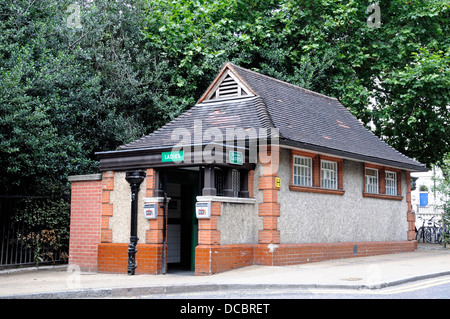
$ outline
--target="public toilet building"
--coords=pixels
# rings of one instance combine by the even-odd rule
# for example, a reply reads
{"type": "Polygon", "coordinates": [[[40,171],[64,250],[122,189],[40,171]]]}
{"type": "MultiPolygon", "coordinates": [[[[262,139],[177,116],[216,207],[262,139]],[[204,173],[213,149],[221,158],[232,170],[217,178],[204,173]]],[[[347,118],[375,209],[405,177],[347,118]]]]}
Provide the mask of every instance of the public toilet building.
{"type": "Polygon", "coordinates": [[[135,258],[137,274],[159,274],[175,269],[194,270],[196,275],[207,275],[249,265],[288,265],[334,259],[411,251],[416,249],[414,225],[415,218],[411,208],[410,172],[427,171],[424,165],[400,153],[385,143],[368,130],[336,99],[227,63],[195,106],[151,134],[111,151],[99,152],[100,174],[71,176],[72,187],[70,253],[69,262],[87,271],[127,273],[131,226],[132,196],[126,172],[138,172],[143,177],[134,200],[137,204],[137,251],[135,258]]]}

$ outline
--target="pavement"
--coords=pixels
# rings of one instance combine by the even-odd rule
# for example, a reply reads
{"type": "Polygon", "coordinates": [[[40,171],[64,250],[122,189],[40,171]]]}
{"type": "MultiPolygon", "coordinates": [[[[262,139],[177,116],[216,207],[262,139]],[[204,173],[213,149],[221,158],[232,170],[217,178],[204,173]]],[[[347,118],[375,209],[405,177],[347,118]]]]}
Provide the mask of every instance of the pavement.
{"type": "Polygon", "coordinates": [[[359,257],[288,266],[259,266],[255,265],[208,276],[194,276],[193,272],[183,271],[170,271],[164,275],[144,275],[110,274],[81,272],[71,265],[9,270],[0,271],[0,299],[83,299],[106,298],[123,298],[145,295],[190,292],[217,291],[229,289],[275,289],[312,288],[355,289],[380,289],[420,280],[450,275],[450,249],[434,244],[419,244],[417,250],[412,252],[364,257],[359,257]]]}

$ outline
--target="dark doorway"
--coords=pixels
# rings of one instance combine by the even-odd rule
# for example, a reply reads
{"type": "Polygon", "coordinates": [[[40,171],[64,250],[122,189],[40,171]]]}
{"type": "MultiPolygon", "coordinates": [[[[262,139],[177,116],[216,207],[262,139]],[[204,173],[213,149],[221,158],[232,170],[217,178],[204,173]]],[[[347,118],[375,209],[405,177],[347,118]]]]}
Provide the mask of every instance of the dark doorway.
{"type": "Polygon", "coordinates": [[[199,167],[179,169],[171,169],[167,171],[167,195],[170,199],[168,206],[167,241],[167,271],[176,270],[195,270],[195,248],[198,243],[198,223],[195,214],[195,206],[196,198],[199,194],[199,167]]]}

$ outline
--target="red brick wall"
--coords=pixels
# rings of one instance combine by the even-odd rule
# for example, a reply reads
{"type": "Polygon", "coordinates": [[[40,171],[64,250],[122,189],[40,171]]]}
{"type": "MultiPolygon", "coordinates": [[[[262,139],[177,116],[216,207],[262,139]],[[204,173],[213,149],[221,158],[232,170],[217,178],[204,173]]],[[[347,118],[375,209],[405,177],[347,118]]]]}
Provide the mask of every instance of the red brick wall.
{"type": "Polygon", "coordinates": [[[249,244],[247,245],[200,245],[196,247],[195,254],[195,275],[208,275],[255,264],[254,263],[254,245],[249,244]]]}
{"type": "Polygon", "coordinates": [[[97,247],[101,240],[101,216],[102,184],[101,180],[92,180],[88,181],[72,181],[71,204],[70,237],[69,250],[69,263],[79,266],[82,271],[97,271],[97,247]]]}
{"type": "MultiPolygon", "coordinates": [[[[128,243],[101,243],[98,247],[98,272],[111,273],[127,273],[128,255],[128,243]]],[[[136,246],[137,252],[135,258],[137,267],[136,270],[136,274],[160,274],[162,270],[162,245],[150,244],[139,244],[136,246]]]]}
{"type": "Polygon", "coordinates": [[[357,257],[365,257],[369,256],[414,251],[417,247],[417,242],[413,241],[394,241],[390,242],[366,242],[344,243],[329,243],[307,244],[283,244],[271,249],[266,245],[256,245],[254,254],[255,258],[254,263],[260,265],[271,265],[275,266],[290,265],[344,258],[357,257]]]}
{"type": "Polygon", "coordinates": [[[398,242],[366,242],[344,243],[297,244],[291,244],[269,245],[265,244],[221,245],[200,245],[196,247],[195,265],[195,275],[209,275],[233,269],[251,265],[263,265],[274,266],[291,265],[335,259],[355,257],[360,257],[414,251],[417,247],[417,241],[402,241],[398,242]]]}

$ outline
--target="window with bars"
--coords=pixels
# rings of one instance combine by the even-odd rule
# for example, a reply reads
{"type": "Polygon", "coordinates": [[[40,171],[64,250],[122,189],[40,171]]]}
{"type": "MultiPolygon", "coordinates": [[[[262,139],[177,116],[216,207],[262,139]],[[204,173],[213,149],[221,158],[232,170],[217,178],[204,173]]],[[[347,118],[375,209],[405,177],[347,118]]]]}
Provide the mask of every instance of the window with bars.
{"type": "Polygon", "coordinates": [[[321,161],[321,186],[322,188],[333,189],[337,189],[337,164],[336,162],[328,161],[321,161]]]}
{"type": "Polygon", "coordinates": [[[311,187],[312,185],[312,158],[299,156],[294,156],[293,171],[293,183],[294,185],[311,187]]]}
{"type": "Polygon", "coordinates": [[[217,195],[219,196],[223,196],[224,194],[224,174],[223,170],[215,168],[214,182],[214,186],[216,189],[217,195]]]}
{"type": "Polygon", "coordinates": [[[377,194],[378,192],[378,169],[366,168],[365,173],[366,188],[366,192],[369,193],[377,194]]]}
{"type": "MultiPolygon", "coordinates": [[[[225,194],[224,190],[225,188],[225,171],[219,168],[216,168],[215,171],[214,181],[215,181],[214,185],[216,189],[217,196],[224,196],[225,194]]],[[[241,189],[241,175],[239,170],[233,169],[231,173],[231,187],[233,191],[233,196],[235,197],[239,197],[241,189]]]]}
{"type": "Polygon", "coordinates": [[[386,171],[385,176],[385,193],[388,195],[397,195],[397,174],[396,172],[386,171]]]}
{"type": "Polygon", "coordinates": [[[232,172],[232,184],[233,196],[235,197],[239,197],[240,187],[240,171],[233,169],[232,172]]]}

